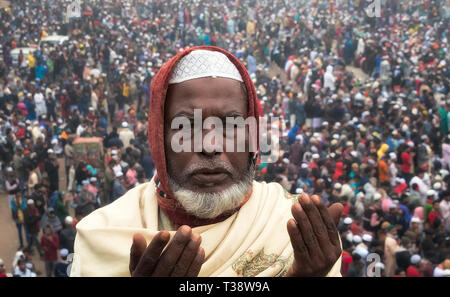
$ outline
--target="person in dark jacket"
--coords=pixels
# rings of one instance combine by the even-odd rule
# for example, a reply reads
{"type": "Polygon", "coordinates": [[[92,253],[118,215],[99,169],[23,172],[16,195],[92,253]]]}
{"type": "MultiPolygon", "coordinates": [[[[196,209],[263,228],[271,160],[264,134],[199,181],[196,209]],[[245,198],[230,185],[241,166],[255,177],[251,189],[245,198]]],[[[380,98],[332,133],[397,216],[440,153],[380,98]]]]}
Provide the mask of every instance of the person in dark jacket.
{"type": "Polygon", "coordinates": [[[74,243],[76,235],[76,230],[74,226],[73,225],[73,219],[71,216],[67,216],[64,221],[64,228],[61,230],[60,235],[60,247],[63,249],[67,249],[70,253],[74,253],[74,243]]]}
{"type": "Polygon", "coordinates": [[[43,257],[43,252],[42,252],[38,238],[38,236],[40,229],[40,223],[41,217],[38,210],[35,206],[34,200],[28,199],[26,208],[24,211],[24,216],[25,228],[27,235],[27,239],[28,243],[27,250],[31,252],[34,245],[38,251],[40,256],[43,257]]]}
{"type": "Polygon", "coordinates": [[[364,265],[362,261],[361,262],[361,257],[359,254],[355,253],[353,253],[352,258],[353,260],[348,269],[347,276],[348,277],[361,277],[362,275],[362,270],[364,265]]]}
{"type": "Polygon", "coordinates": [[[70,254],[68,250],[64,248],[63,248],[61,249],[60,250],[60,254],[62,261],[58,261],[55,265],[54,274],[55,277],[66,277],[70,276],[67,274],[69,273],[68,269],[70,264],[67,260],[69,254],[70,254]]]}

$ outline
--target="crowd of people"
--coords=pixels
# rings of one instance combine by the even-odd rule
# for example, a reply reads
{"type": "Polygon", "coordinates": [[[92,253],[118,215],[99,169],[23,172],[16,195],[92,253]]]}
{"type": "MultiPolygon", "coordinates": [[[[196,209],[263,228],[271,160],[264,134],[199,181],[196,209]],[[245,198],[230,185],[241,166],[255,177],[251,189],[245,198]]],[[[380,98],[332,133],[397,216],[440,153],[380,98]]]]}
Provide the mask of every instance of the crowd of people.
{"type": "MultiPolygon", "coordinates": [[[[153,0],[115,1],[91,1],[81,4],[81,17],[72,17],[66,13],[70,2],[19,0],[0,11],[0,158],[2,183],[10,201],[12,218],[17,226],[20,245],[10,275],[32,276],[37,274],[32,259],[35,249],[44,261],[47,276],[67,276],[67,258],[73,251],[76,223],[97,208],[112,202],[130,189],[151,179],[154,171],[148,145],[147,124],[151,80],[163,63],[183,49],[198,45],[214,45],[229,51],[242,61],[250,73],[257,90],[265,115],[282,119],[276,124],[281,130],[279,159],[258,165],[257,181],[278,182],[288,192],[295,195],[303,193],[319,195],[327,205],[338,202],[345,206],[339,226],[343,248],[341,272],[343,276],[450,276],[450,117],[448,31],[450,7],[448,2],[437,0],[405,1],[381,1],[381,17],[368,16],[366,1],[286,1],[264,0],[165,1],[153,0]],[[104,165],[80,159],[73,141],[79,138],[102,137],[104,165]],[[51,35],[69,36],[69,40],[53,46],[41,45],[40,41],[51,35]],[[16,54],[12,50],[31,47],[35,50],[16,54]]],[[[5,275],[4,262],[0,261],[0,276],[5,275]]]]}

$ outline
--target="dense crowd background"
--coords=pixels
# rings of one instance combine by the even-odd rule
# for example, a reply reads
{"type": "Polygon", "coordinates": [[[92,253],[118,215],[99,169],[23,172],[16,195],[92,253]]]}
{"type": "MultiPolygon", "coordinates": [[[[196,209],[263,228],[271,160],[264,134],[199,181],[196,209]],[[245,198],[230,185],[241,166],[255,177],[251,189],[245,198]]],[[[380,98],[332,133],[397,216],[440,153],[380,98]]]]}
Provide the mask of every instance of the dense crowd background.
{"type": "Polygon", "coordinates": [[[197,45],[215,45],[230,51],[245,64],[254,81],[266,115],[279,117],[281,155],[271,163],[258,165],[257,180],[280,183],[291,194],[318,194],[326,204],[341,202],[345,207],[339,227],[343,247],[342,276],[450,276],[450,135],[449,57],[448,48],[450,5],[448,1],[380,1],[381,17],[370,17],[365,10],[371,1],[281,1],[277,0],[151,1],[81,1],[81,18],[69,18],[66,13],[69,1],[32,1],[18,0],[0,11],[0,180],[10,202],[12,217],[17,226],[20,245],[13,263],[13,271],[6,271],[0,258],[0,275],[33,276],[37,274],[32,258],[36,251],[45,262],[46,276],[66,276],[67,258],[73,251],[76,223],[95,209],[112,202],[132,187],[150,180],[154,172],[147,140],[147,124],[151,80],[162,64],[179,51],[197,45]],[[100,166],[78,159],[73,142],[80,137],[101,137],[105,162],[100,166]],[[38,47],[42,39],[55,34],[69,36],[69,40],[54,47],[38,47]],[[12,54],[14,49],[34,46],[38,49],[31,53],[12,54]],[[61,187],[60,172],[64,172],[66,184],[61,187]]]}

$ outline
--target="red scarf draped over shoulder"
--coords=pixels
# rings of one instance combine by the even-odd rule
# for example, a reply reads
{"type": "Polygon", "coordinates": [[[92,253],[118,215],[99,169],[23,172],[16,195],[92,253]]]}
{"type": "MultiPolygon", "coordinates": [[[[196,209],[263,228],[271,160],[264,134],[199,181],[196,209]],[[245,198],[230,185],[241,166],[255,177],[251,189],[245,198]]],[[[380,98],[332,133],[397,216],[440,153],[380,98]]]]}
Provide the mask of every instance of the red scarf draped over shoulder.
{"type": "MultiPolygon", "coordinates": [[[[151,101],[150,105],[148,135],[151,154],[156,169],[157,175],[154,180],[157,181],[157,188],[158,206],[165,212],[175,225],[175,227],[186,225],[193,227],[215,223],[222,221],[232,215],[236,210],[225,213],[218,217],[213,219],[201,219],[187,213],[175,199],[169,185],[166,164],[164,141],[164,107],[170,78],[178,62],[185,56],[195,50],[207,50],[216,51],[224,54],[237,68],[244,82],[247,91],[248,99],[248,116],[254,116],[259,124],[259,118],[262,114],[255,87],[245,66],[234,56],[230,53],[220,48],[212,46],[196,46],[188,49],[179,53],[162,66],[152,81],[151,86],[151,101]]],[[[242,206],[249,198],[251,193],[249,193],[241,205],[242,206]]],[[[257,144],[259,149],[258,139],[257,144]]]]}

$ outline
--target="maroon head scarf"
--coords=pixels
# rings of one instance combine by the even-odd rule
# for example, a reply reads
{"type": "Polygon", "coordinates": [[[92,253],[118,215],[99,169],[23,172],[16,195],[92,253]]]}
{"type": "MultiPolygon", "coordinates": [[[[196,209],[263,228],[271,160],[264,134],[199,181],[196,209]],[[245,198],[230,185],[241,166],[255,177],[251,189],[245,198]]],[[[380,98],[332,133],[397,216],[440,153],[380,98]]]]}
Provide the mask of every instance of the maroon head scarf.
{"type": "MultiPolygon", "coordinates": [[[[149,126],[148,131],[151,154],[157,173],[155,180],[157,187],[158,204],[174,223],[176,227],[184,224],[193,227],[219,222],[224,220],[234,213],[236,210],[230,212],[213,219],[200,219],[189,214],[177,203],[169,186],[166,164],[164,142],[164,109],[166,97],[170,79],[173,71],[180,60],[194,50],[208,50],[222,52],[236,66],[244,82],[247,91],[248,99],[248,116],[254,116],[259,124],[259,117],[262,113],[255,87],[244,65],[234,56],[228,52],[220,48],[212,46],[200,46],[193,47],[179,53],[162,66],[152,81],[151,86],[151,100],[149,116],[149,126]]],[[[249,193],[243,203],[247,201],[251,193],[249,193]]]]}

